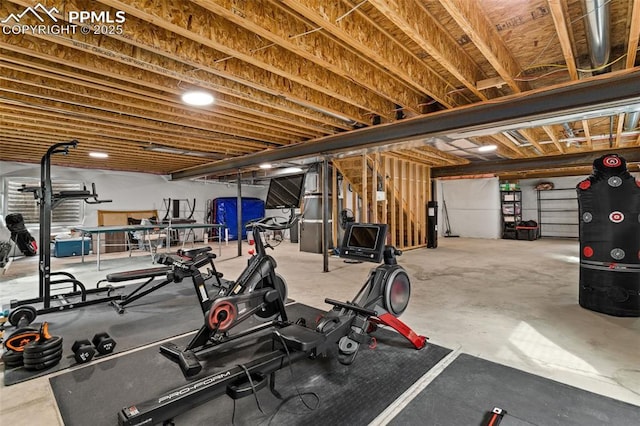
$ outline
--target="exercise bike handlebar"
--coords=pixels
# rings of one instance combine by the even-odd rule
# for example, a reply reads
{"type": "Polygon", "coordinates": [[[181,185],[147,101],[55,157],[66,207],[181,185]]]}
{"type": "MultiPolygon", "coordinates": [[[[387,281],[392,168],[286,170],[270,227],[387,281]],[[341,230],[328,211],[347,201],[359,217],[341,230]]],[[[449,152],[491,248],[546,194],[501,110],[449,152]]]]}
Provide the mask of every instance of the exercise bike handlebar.
{"type": "Polygon", "coordinates": [[[260,232],[268,230],[284,230],[289,228],[295,224],[299,220],[299,215],[295,215],[288,219],[284,222],[278,222],[277,219],[283,219],[280,217],[266,217],[250,222],[245,225],[248,230],[256,230],[260,232]]]}
{"type": "Polygon", "coordinates": [[[213,253],[204,253],[192,259],[179,259],[170,255],[162,254],[158,255],[156,263],[174,267],[180,269],[184,270],[188,270],[194,267],[198,269],[207,264],[208,264],[211,259],[215,259],[216,255],[213,253]]]}

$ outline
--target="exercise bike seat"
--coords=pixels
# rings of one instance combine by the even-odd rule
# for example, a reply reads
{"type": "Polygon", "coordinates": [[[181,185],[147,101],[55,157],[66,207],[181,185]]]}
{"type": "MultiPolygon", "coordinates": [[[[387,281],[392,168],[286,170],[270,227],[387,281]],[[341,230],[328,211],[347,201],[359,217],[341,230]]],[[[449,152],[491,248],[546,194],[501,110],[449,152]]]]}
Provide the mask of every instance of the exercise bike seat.
{"type": "MultiPolygon", "coordinates": [[[[201,254],[206,253],[212,250],[212,248],[210,247],[203,247],[201,248],[196,248],[185,250],[179,250],[178,249],[177,254],[182,257],[187,257],[191,259],[193,259],[197,256],[201,254]]],[[[216,255],[212,253],[212,254],[215,259],[216,255]]]]}
{"type": "Polygon", "coordinates": [[[309,352],[316,348],[325,342],[326,336],[323,334],[297,324],[292,324],[278,330],[274,330],[273,335],[273,339],[277,342],[284,343],[288,349],[298,351],[309,352]]]}

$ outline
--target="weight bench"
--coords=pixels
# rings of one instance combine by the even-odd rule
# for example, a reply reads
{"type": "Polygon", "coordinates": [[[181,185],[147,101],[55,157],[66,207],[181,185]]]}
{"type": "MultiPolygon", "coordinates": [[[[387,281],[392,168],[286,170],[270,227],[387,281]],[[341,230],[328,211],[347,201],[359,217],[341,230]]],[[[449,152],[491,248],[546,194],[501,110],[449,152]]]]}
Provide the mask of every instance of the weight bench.
{"type": "MultiPolygon", "coordinates": [[[[129,294],[120,296],[118,300],[113,300],[109,303],[116,309],[119,314],[123,314],[125,306],[175,281],[175,277],[172,273],[172,267],[169,265],[158,267],[141,269],[109,274],[102,280],[98,281],[96,287],[99,288],[101,283],[105,282],[114,283],[145,279],[147,280],[129,294]],[[164,280],[145,289],[159,276],[165,276],[164,280]]],[[[178,250],[178,255],[194,261],[194,266],[197,268],[204,266],[217,256],[212,253],[206,253],[212,250],[211,247],[205,247],[186,250],[178,250]]],[[[160,255],[164,264],[167,260],[172,261],[172,256],[160,255]]],[[[215,271],[215,275],[218,279],[222,277],[222,274],[215,271]]]]}
{"type": "Polygon", "coordinates": [[[112,300],[110,303],[117,311],[120,314],[124,313],[124,306],[158,289],[164,287],[173,281],[168,278],[157,284],[148,288],[143,289],[159,276],[166,276],[171,269],[169,266],[161,266],[163,267],[148,268],[108,274],[105,279],[98,281],[96,287],[99,288],[101,283],[105,282],[114,283],[118,283],[135,280],[146,279],[146,281],[140,285],[133,291],[127,295],[121,296],[120,300],[112,300]]]}

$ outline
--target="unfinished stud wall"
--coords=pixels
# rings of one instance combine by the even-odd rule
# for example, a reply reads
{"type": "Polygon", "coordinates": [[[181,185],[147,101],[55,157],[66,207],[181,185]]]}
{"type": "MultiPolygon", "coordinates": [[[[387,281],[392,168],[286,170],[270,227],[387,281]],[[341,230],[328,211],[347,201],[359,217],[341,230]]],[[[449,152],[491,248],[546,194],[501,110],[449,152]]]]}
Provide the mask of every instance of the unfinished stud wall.
{"type": "MultiPolygon", "coordinates": [[[[389,244],[404,249],[416,248],[425,246],[427,238],[426,215],[426,205],[430,198],[430,170],[428,166],[387,154],[375,153],[334,160],[334,166],[344,176],[342,193],[348,206],[354,213],[357,222],[387,223],[389,227],[389,244]],[[346,190],[347,184],[352,188],[351,193],[346,190]]],[[[334,205],[337,205],[337,191],[334,190],[334,205]]],[[[338,231],[334,225],[334,239],[338,231]]],[[[339,214],[334,207],[334,214],[339,214]]]]}

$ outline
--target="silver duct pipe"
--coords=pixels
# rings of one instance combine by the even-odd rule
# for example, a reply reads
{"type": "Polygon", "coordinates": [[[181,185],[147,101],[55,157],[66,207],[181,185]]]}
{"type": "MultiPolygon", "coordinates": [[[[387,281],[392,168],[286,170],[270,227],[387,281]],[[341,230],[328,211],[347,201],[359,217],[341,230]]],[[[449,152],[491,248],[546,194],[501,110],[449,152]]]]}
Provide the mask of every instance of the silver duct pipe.
{"type": "Polygon", "coordinates": [[[632,112],[626,114],[624,124],[624,131],[632,131],[636,129],[639,125],[638,122],[640,118],[640,110],[632,112]]]}
{"type": "Polygon", "coordinates": [[[575,136],[575,134],[573,130],[568,123],[564,122],[562,125],[566,133],[568,138],[574,138],[575,136]]]}
{"type": "Polygon", "coordinates": [[[521,145],[527,145],[531,143],[517,130],[509,130],[505,132],[509,135],[514,139],[521,145]]]}
{"type": "Polygon", "coordinates": [[[592,68],[597,69],[608,63],[610,51],[610,23],[609,2],[612,0],[583,0],[586,12],[584,19],[588,40],[590,57],[592,68]]]}

